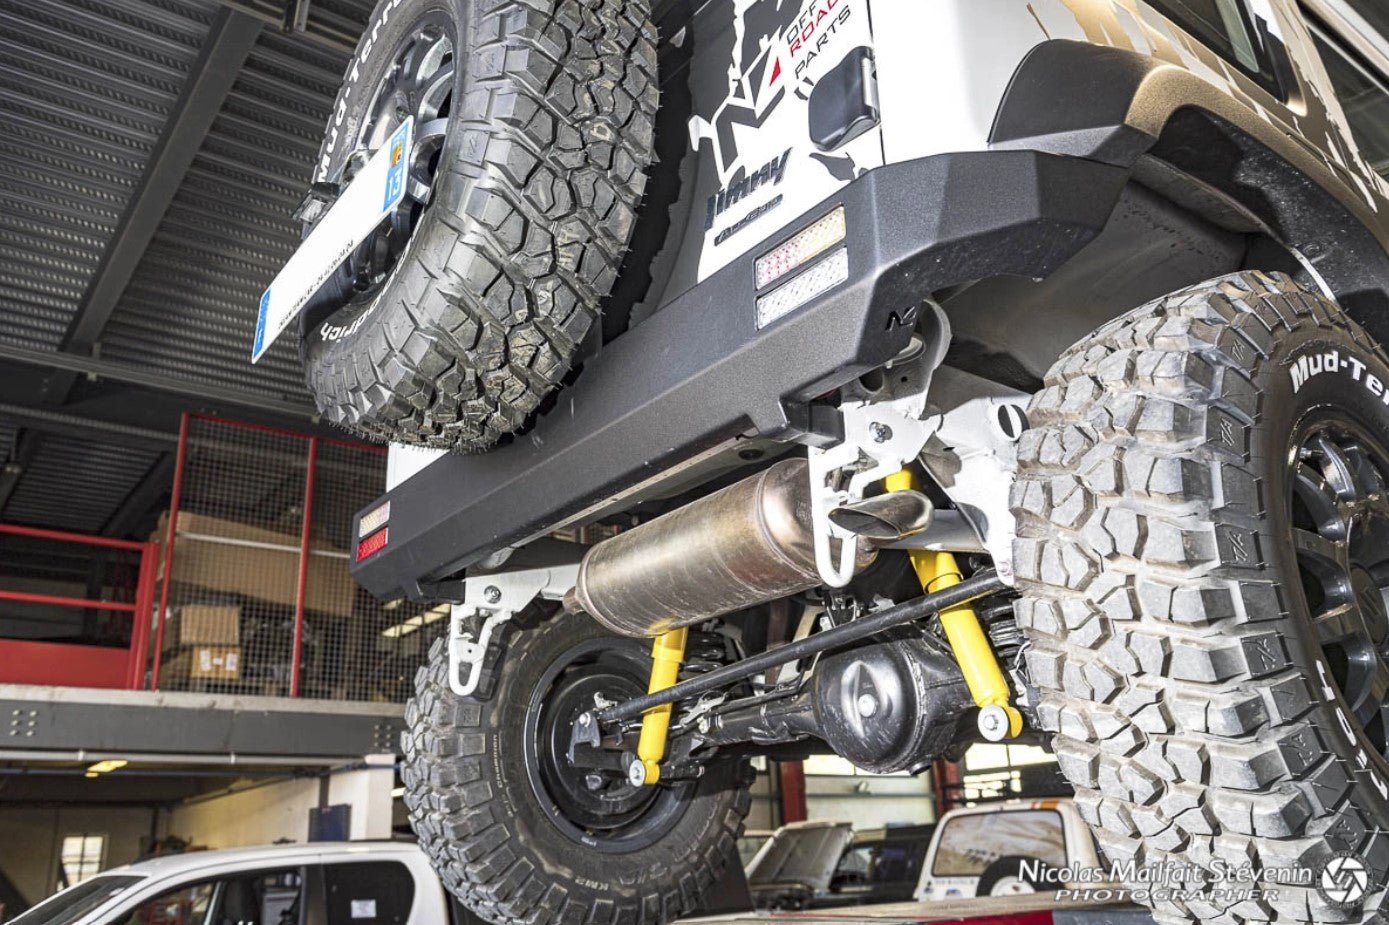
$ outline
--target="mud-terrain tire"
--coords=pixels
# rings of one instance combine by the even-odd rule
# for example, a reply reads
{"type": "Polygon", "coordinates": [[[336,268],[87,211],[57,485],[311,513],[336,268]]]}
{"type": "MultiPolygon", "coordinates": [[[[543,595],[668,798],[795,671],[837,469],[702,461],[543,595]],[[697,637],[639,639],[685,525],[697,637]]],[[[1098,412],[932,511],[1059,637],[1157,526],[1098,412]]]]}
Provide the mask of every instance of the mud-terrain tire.
{"type": "MultiPolygon", "coordinates": [[[[403,734],[405,800],[415,832],[448,890],[481,918],[494,923],[584,923],[588,925],[659,925],[694,911],[733,855],[750,805],[751,767],[742,760],[714,764],[700,780],[646,789],[661,792],[632,827],[613,837],[577,830],[534,770],[539,760],[530,748],[532,713],[528,710],[557,661],[576,651],[628,652],[650,672],[649,646],[638,640],[610,636],[585,615],[566,615],[526,630],[511,632],[505,646],[492,646],[478,695],[460,699],[448,686],[446,644],[437,641],[416,678],[416,693],[405,709],[408,731],[403,734]],[[641,833],[642,818],[665,820],[641,833]]],[[[591,676],[612,666],[587,669],[591,676]]]]}
{"type": "Polygon", "coordinates": [[[450,43],[454,77],[399,104],[401,116],[434,91],[429,111],[417,117],[417,137],[425,144],[423,121],[433,124],[436,153],[419,168],[430,175],[430,193],[412,206],[410,187],[380,269],[358,274],[349,264],[329,286],[327,301],[300,318],[301,347],[310,389],[324,418],[370,439],[479,452],[521,428],[566,375],[613,285],[631,236],[653,154],[654,117],[657,109],[656,38],[647,0],[380,0],[354,55],[330,118],[314,179],[317,184],[340,184],[355,146],[376,140],[381,99],[407,92],[391,88],[422,28],[440,31],[450,43]]]}
{"type": "Polygon", "coordinates": [[[1345,583],[1325,577],[1340,546],[1316,531],[1348,536],[1344,558],[1385,555],[1383,447],[1389,446],[1389,365],[1371,338],[1335,304],[1280,275],[1249,272],[1228,276],[1168,296],[1109,323],[1061,356],[1032,403],[1011,502],[1017,519],[1016,570],[1030,679],[1041,691],[1038,714],[1085,817],[1113,864],[1194,866],[1223,895],[1183,896],[1131,881],[1162,922],[1380,922],[1389,865],[1389,768],[1384,759],[1383,707],[1354,684],[1341,658],[1353,651],[1385,694],[1381,638],[1362,645],[1352,629],[1383,621],[1386,574],[1376,565],[1372,592],[1356,563],[1345,583]],[[1340,521],[1341,501],[1354,493],[1361,520],[1340,521]],[[1342,869],[1343,862],[1365,871],[1363,892],[1342,869]],[[1266,872],[1252,883],[1232,882],[1234,870],[1266,872]],[[1239,887],[1269,891],[1240,898],[1239,887]]]}

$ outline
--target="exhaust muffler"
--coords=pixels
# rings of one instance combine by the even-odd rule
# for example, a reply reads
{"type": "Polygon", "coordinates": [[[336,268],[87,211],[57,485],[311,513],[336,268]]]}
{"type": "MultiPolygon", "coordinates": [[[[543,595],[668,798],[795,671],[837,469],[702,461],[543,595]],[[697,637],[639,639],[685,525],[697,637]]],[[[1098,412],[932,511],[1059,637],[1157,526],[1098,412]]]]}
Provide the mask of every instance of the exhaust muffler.
{"type": "MultiPolygon", "coordinates": [[[[821,584],[814,551],[811,496],[807,462],[802,459],[784,460],[749,478],[595,545],[584,557],[568,607],[586,612],[615,633],[637,637],[649,637],[808,590],[821,584]]],[[[858,569],[866,567],[877,555],[869,542],[861,542],[858,569]]],[[[919,496],[929,519],[929,501],[919,496]]]]}

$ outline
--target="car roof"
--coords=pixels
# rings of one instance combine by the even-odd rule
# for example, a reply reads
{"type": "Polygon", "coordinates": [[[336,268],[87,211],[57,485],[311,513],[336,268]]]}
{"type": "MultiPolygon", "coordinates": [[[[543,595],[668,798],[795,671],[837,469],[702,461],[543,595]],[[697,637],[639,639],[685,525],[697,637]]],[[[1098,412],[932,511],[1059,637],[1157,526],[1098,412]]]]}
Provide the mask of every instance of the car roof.
{"type": "Polygon", "coordinates": [[[971,806],[956,807],[950,810],[942,817],[941,821],[958,816],[1036,810],[1054,810],[1074,803],[1073,798],[1047,798],[1044,799],[995,801],[981,803],[971,806]]]}
{"type": "Polygon", "coordinates": [[[419,847],[412,842],[382,841],[332,842],[275,845],[202,851],[160,856],[103,872],[109,874],[164,878],[211,869],[238,867],[264,862],[271,864],[312,862],[318,860],[353,859],[365,856],[401,858],[420,853],[419,847]]]}
{"type": "Polygon", "coordinates": [[[925,824],[895,824],[864,829],[855,830],[854,840],[855,844],[862,842],[888,842],[896,840],[908,841],[925,837],[929,838],[933,833],[936,827],[935,822],[925,824]]]}

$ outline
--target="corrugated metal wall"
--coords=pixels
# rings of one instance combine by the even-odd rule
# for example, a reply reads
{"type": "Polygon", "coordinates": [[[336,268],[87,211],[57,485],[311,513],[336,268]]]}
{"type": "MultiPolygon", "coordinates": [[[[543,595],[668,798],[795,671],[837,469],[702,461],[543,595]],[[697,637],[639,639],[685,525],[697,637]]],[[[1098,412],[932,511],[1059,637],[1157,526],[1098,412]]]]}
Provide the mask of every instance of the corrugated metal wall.
{"type": "Polygon", "coordinates": [[[241,388],[307,399],[293,336],[285,336],[252,371],[249,361],[260,293],[297,244],[300,229],[292,217],[307,190],[311,168],[347,57],[271,31],[264,31],[106,330],[103,357],[139,365],[172,376],[194,376],[241,388]]]}
{"type": "Polygon", "coordinates": [[[50,436],[45,439],[18,484],[5,509],[5,520],[17,523],[89,533],[99,533],[129,494],[143,479],[157,458],[158,452],[64,436],[50,436]]]}
{"type": "MultiPolygon", "coordinates": [[[[310,406],[292,337],[286,337],[254,368],[249,361],[259,295],[297,244],[299,229],[292,217],[306,189],[326,119],[352,47],[373,6],[369,0],[313,0],[304,32],[285,32],[281,0],[0,0],[0,342],[34,350],[59,350],[222,7],[250,14],[264,23],[259,38],[98,342],[101,361],[310,406]]],[[[77,530],[98,530],[159,456],[148,449],[45,433],[16,490],[0,511],[0,520],[77,530]]],[[[0,464],[11,458],[20,427],[0,416],[0,464]]]]}
{"type": "Polygon", "coordinates": [[[167,0],[25,0],[0,5],[0,184],[0,252],[5,268],[0,277],[0,338],[28,346],[55,348],[62,338],[144,168],[168,114],[207,33],[213,10],[205,4],[167,0]]]}

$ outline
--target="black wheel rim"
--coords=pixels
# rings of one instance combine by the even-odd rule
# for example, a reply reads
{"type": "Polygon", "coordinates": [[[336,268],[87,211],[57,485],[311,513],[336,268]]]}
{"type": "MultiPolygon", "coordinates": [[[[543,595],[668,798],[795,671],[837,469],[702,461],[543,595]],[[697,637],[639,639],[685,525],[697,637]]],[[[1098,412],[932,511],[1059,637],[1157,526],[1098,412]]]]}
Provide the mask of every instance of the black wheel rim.
{"type": "Polygon", "coordinates": [[[640,644],[630,640],[599,639],[583,642],[566,651],[550,665],[535,688],[528,703],[525,724],[526,767],[530,784],[551,822],[570,839],[600,851],[628,853],[655,844],[676,825],[686,809],[689,783],[640,788],[629,783],[624,769],[596,771],[572,765],[567,751],[574,722],[581,713],[595,709],[595,697],[615,703],[644,693],[651,663],[640,644]]]}
{"type": "Polygon", "coordinates": [[[1369,745],[1389,761],[1389,451],[1359,426],[1328,413],[1313,418],[1300,428],[1290,456],[1292,491],[1292,539],[1314,638],[1339,693],[1369,745]]]}
{"type": "Polygon", "coordinates": [[[439,10],[420,17],[393,49],[388,67],[374,89],[366,114],[337,180],[343,187],[409,116],[414,116],[414,137],[404,197],[387,221],[350,256],[343,271],[354,292],[368,295],[380,286],[399,260],[425,209],[432,202],[438,178],[438,166],[453,109],[457,69],[452,18],[439,10]]]}

